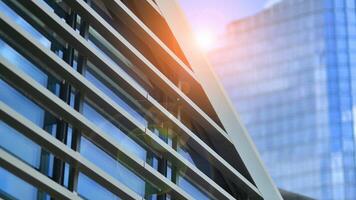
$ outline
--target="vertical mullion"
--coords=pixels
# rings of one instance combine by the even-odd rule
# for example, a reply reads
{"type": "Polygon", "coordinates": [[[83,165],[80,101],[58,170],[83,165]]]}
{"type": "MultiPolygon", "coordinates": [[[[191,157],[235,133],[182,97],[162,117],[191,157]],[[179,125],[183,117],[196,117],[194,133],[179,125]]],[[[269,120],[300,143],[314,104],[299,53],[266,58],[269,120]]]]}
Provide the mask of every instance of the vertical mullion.
{"type": "MultiPolygon", "coordinates": [[[[163,158],[159,160],[158,167],[158,171],[164,175],[166,178],[167,176],[167,159],[163,158]]],[[[163,191],[163,193],[158,195],[157,199],[160,200],[165,200],[166,198],[166,191],[163,191]]]]}
{"type": "MultiPolygon", "coordinates": [[[[177,167],[172,165],[172,182],[175,182],[173,183],[178,184],[178,176],[179,172],[177,167]]],[[[182,106],[181,106],[179,101],[177,101],[176,110],[176,116],[179,121],[182,121],[182,106]]],[[[176,133],[172,139],[172,147],[176,152],[178,149],[178,145],[179,139],[176,133]]],[[[182,90],[182,86],[183,82],[179,80],[178,85],[179,90],[182,90]]]]}
{"type": "MultiPolygon", "coordinates": [[[[166,158],[162,157],[162,159],[160,159],[160,161],[158,165],[158,171],[164,175],[166,178],[167,176],[167,172],[168,162],[166,158]]],[[[164,131],[163,136],[161,133],[160,136],[165,142],[168,142],[169,139],[168,138],[170,133],[169,132],[169,126],[168,128],[169,123],[162,122],[161,127],[160,125],[162,131],[164,131]]],[[[167,191],[163,191],[163,193],[158,195],[158,200],[163,200],[167,199],[167,194],[166,196],[167,191]]],[[[164,99],[163,105],[164,103],[167,110],[169,109],[168,98],[165,94],[162,98],[164,99]]]]}
{"type": "MultiPolygon", "coordinates": [[[[63,185],[64,175],[64,170],[65,164],[62,160],[55,158],[54,157],[53,179],[58,183],[62,185],[63,185]]],[[[58,125],[57,129],[56,138],[62,142],[65,143],[67,139],[68,125],[69,124],[64,121],[58,118],[58,125]]],[[[62,100],[68,104],[70,104],[70,94],[71,88],[69,84],[64,80],[61,84],[60,88],[60,92],[59,96],[62,100]]],[[[71,66],[73,66],[74,50],[69,44],[63,53],[63,60],[71,66]]],[[[69,24],[71,27],[76,28],[76,13],[72,12],[68,14],[67,14],[65,18],[68,25],[69,24]]]]}
{"type": "MultiPolygon", "coordinates": [[[[76,191],[77,189],[79,171],[77,167],[73,166],[70,168],[69,175],[69,181],[68,188],[72,191],[76,191]]],[[[80,150],[80,146],[81,132],[73,126],[73,130],[71,147],[73,150],[78,151],[80,150]]],[[[75,94],[74,105],[74,109],[81,113],[82,113],[84,101],[84,95],[79,91],[78,90],[75,94]]],[[[86,68],[87,62],[87,58],[83,56],[79,51],[78,54],[78,58],[77,71],[84,76],[86,68]]],[[[86,39],[88,39],[89,33],[89,26],[88,22],[83,20],[83,18],[81,18],[79,30],[80,31],[80,35],[84,37],[86,39]]],[[[89,4],[90,4],[90,0],[85,1],[89,4]]]]}

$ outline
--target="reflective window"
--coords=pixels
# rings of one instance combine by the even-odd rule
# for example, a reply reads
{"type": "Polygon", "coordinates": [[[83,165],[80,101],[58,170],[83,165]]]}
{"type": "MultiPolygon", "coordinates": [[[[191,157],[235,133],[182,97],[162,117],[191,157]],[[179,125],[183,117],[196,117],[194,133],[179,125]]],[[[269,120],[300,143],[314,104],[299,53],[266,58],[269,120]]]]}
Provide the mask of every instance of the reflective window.
{"type": "Polygon", "coordinates": [[[114,158],[110,156],[102,150],[83,137],[81,139],[81,144],[80,151],[82,155],[112,176],[121,182],[140,195],[143,196],[145,195],[146,184],[144,180],[139,177],[120,162],[120,155],[116,155],[114,158]]]}
{"type": "Polygon", "coordinates": [[[122,74],[126,74],[130,76],[130,80],[135,83],[135,86],[139,87],[144,90],[149,91],[153,89],[153,86],[151,82],[149,77],[137,66],[133,63],[127,58],[116,48],[108,41],[93,28],[91,26],[89,29],[89,44],[97,50],[103,58],[104,60],[109,62],[111,66],[122,74]]]}
{"type": "Polygon", "coordinates": [[[181,155],[191,163],[194,165],[195,165],[195,163],[192,157],[188,151],[184,146],[180,145],[179,145],[177,149],[177,152],[181,155]]]}
{"type": "Polygon", "coordinates": [[[163,122],[160,118],[161,113],[155,113],[159,111],[151,108],[144,107],[146,99],[136,99],[127,92],[122,88],[115,83],[107,76],[98,71],[98,68],[88,61],[88,69],[85,74],[85,77],[99,89],[107,95],[120,106],[139,122],[150,130],[155,134],[161,139],[170,145],[172,145],[172,140],[168,133],[168,129],[163,127],[163,122]]]}
{"type": "Polygon", "coordinates": [[[36,188],[19,178],[15,176],[14,175],[3,168],[0,168],[0,175],[1,179],[0,184],[0,198],[8,199],[29,200],[36,200],[38,196],[38,192],[37,188],[36,188]]]}
{"type": "Polygon", "coordinates": [[[86,199],[90,200],[94,200],[98,199],[99,196],[101,200],[116,200],[120,199],[112,193],[104,188],[100,185],[85,175],[81,173],[79,173],[78,180],[78,191],[77,189],[78,194],[86,199]]]}
{"type": "Polygon", "coordinates": [[[348,182],[348,179],[356,180],[354,174],[347,174],[347,165],[355,165],[354,159],[348,162],[348,156],[354,142],[349,136],[354,131],[344,125],[352,121],[352,100],[353,93],[350,80],[354,73],[352,66],[345,61],[355,56],[348,56],[347,47],[351,38],[344,37],[349,27],[344,27],[346,15],[354,16],[354,8],[334,9],[334,5],[341,4],[346,7],[345,0],[338,1],[309,1],[313,6],[300,1],[293,1],[289,4],[284,4],[285,9],[270,9],[271,17],[268,24],[261,24],[255,16],[245,21],[256,24],[250,30],[237,24],[233,27],[234,31],[233,40],[239,41],[220,52],[216,52],[211,57],[216,70],[234,101],[235,105],[259,149],[269,171],[277,186],[284,189],[307,195],[316,199],[354,199],[354,182],[348,182]],[[256,33],[264,37],[256,39],[250,36],[256,33]],[[308,14],[302,15],[294,13],[308,10],[308,14]],[[288,12],[293,17],[285,17],[288,12]],[[341,185],[345,187],[344,191],[340,190],[341,185]],[[250,49],[241,48],[242,44],[250,49]],[[334,161],[335,156],[341,156],[334,161]],[[331,195],[338,194],[336,198],[331,195]],[[255,60],[256,54],[259,59],[255,60]]]}
{"type": "Polygon", "coordinates": [[[9,106],[13,109],[21,114],[30,120],[34,123],[41,127],[43,127],[44,115],[44,110],[43,110],[37,105],[28,99],[26,98],[20,93],[10,86],[5,82],[2,80],[0,80],[0,100],[9,106]]]}
{"type": "MultiPolygon", "coordinates": [[[[43,150],[38,146],[32,142],[21,135],[15,133],[18,133],[3,123],[0,126],[1,134],[3,130],[7,131],[1,136],[10,140],[5,140],[1,139],[0,145],[4,148],[18,156],[30,164],[35,167],[48,176],[52,176],[53,172],[53,163],[54,156],[43,150]],[[17,139],[15,141],[11,139],[17,139]],[[21,143],[17,141],[22,141],[21,143]],[[16,143],[14,146],[14,141],[16,143]]],[[[36,124],[41,128],[53,135],[56,133],[57,127],[56,122],[56,118],[47,112],[17,91],[2,80],[0,80],[0,101],[6,104],[20,114],[31,121],[36,124]]]]}
{"type": "Polygon", "coordinates": [[[138,104],[138,102],[132,102],[133,101],[137,101],[127,94],[125,95],[123,89],[118,87],[117,86],[115,90],[112,85],[111,88],[104,84],[104,80],[98,80],[99,75],[97,75],[93,70],[89,70],[92,68],[88,68],[90,69],[86,71],[85,76],[88,80],[96,86],[96,87],[107,95],[119,105],[122,107],[137,120],[142,124],[146,126],[147,128],[148,123],[144,116],[145,114],[139,111],[139,108],[137,108],[138,104]],[[130,98],[131,102],[130,101],[128,98],[130,98]]]}
{"type": "Polygon", "coordinates": [[[14,11],[10,8],[2,1],[0,1],[0,10],[1,12],[6,14],[12,21],[13,22],[20,26],[33,36],[33,37],[43,45],[48,48],[50,48],[50,41],[46,38],[34,28],[27,22],[22,18],[14,11]]]}
{"type": "Polygon", "coordinates": [[[199,189],[186,178],[181,175],[178,178],[178,185],[186,192],[190,195],[197,200],[209,200],[210,198],[199,189]]]}
{"type": "Polygon", "coordinates": [[[11,47],[2,40],[0,38],[0,54],[1,58],[7,60],[8,62],[27,74],[37,81],[39,83],[44,86],[46,86],[48,78],[46,74],[41,71],[11,47]]]}
{"type": "Polygon", "coordinates": [[[40,162],[41,150],[40,146],[39,146],[29,139],[2,121],[0,121],[0,135],[1,133],[0,142],[0,147],[5,149],[34,167],[39,168],[40,162]]]}
{"type": "Polygon", "coordinates": [[[126,150],[134,154],[143,160],[146,160],[147,153],[145,149],[139,145],[132,139],[127,135],[134,134],[136,133],[130,132],[126,133],[123,131],[131,131],[129,130],[122,130],[116,126],[98,112],[91,106],[87,103],[84,103],[83,109],[83,113],[85,117],[89,119],[91,121],[105,133],[109,135],[116,140],[116,142],[123,146],[126,150]]]}

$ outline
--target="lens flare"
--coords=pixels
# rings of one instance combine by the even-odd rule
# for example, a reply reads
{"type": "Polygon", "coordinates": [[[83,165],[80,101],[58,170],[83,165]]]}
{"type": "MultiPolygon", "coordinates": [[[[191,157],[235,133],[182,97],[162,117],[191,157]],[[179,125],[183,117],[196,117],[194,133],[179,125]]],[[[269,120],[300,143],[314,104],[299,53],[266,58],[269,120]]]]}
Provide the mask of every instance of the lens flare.
{"type": "Polygon", "coordinates": [[[195,35],[195,39],[197,44],[201,50],[205,52],[211,50],[214,46],[214,37],[211,31],[198,31],[195,35]]]}

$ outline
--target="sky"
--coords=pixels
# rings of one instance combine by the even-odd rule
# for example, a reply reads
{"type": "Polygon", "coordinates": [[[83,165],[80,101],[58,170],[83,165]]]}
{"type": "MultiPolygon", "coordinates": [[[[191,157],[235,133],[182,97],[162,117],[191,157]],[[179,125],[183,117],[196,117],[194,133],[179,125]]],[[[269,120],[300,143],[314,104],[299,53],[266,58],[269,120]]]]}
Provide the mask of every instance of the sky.
{"type": "Polygon", "coordinates": [[[202,40],[197,42],[203,43],[208,46],[212,44],[206,44],[208,43],[212,43],[214,39],[220,35],[224,32],[227,25],[234,20],[243,18],[254,14],[262,10],[266,6],[273,4],[273,2],[277,2],[281,0],[179,0],[180,4],[186,15],[191,24],[194,33],[199,40],[202,40]]]}

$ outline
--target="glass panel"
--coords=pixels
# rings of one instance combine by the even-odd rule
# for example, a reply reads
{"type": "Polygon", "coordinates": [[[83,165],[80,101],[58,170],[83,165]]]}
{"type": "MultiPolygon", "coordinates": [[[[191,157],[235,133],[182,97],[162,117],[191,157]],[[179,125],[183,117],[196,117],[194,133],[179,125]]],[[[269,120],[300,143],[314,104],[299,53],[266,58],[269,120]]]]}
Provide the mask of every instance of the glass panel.
{"type": "Polygon", "coordinates": [[[2,40],[0,38],[0,55],[1,59],[4,59],[8,61],[8,62],[27,74],[37,81],[37,82],[46,87],[47,83],[48,77],[46,74],[41,71],[26,59],[12,48],[6,43],[2,40]]]}
{"type": "Polygon", "coordinates": [[[0,168],[0,175],[1,179],[0,184],[0,197],[6,199],[30,200],[33,200],[37,199],[37,192],[38,192],[36,188],[26,182],[15,176],[6,170],[2,168],[0,168]]]}
{"type": "MultiPolygon", "coordinates": [[[[44,72],[39,68],[32,63],[28,59],[24,57],[12,47],[8,44],[12,43],[7,44],[4,40],[0,39],[0,58],[5,59],[11,64],[31,77],[39,83],[45,87],[51,90],[54,94],[59,95],[59,81],[54,78],[55,77],[50,76],[44,72]]],[[[43,35],[35,29],[35,28],[25,21],[5,4],[2,2],[0,2],[0,10],[3,10],[6,15],[10,16],[13,22],[17,23],[23,29],[28,32],[32,36],[33,36],[36,41],[55,52],[62,57],[64,47],[57,42],[52,37],[53,43],[49,40],[43,35]]],[[[26,11],[19,9],[21,12],[26,13],[26,11]]],[[[25,49],[21,49],[20,52],[28,50],[25,49]]]]}
{"type": "Polygon", "coordinates": [[[43,124],[44,118],[44,111],[37,105],[28,99],[26,98],[20,93],[10,86],[5,82],[2,80],[0,80],[0,100],[9,106],[13,109],[21,114],[30,120],[34,123],[41,127],[43,127],[44,123],[43,124]]]}
{"type": "Polygon", "coordinates": [[[47,88],[51,91],[58,96],[59,96],[60,86],[59,81],[53,77],[47,74],[36,66],[10,46],[4,41],[0,39],[0,58],[6,60],[15,67],[28,75],[33,79],[43,86],[47,88]]]}
{"type": "Polygon", "coordinates": [[[130,102],[129,97],[132,101],[136,101],[131,97],[127,95],[129,94],[124,94],[123,95],[124,91],[122,88],[116,87],[116,89],[112,88],[113,87],[110,88],[106,85],[104,84],[104,80],[100,80],[96,77],[101,77],[92,70],[90,69],[94,67],[92,67],[86,71],[85,76],[90,82],[96,86],[96,87],[107,95],[119,105],[122,107],[134,117],[142,124],[146,126],[147,128],[148,122],[145,118],[145,114],[139,111],[139,108],[137,108],[138,102],[130,102]]]}
{"type": "Polygon", "coordinates": [[[102,36],[93,28],[91,26],[89,29],[89,44],[97,50],[105,59],[105,60],[110,62],[112,66],[122,73],[126,72],[132,77],[131,81],[135,82],[137,87],[138,86],[147,91],[153,90],[153,86],[151,82],[149,77],[137,66],[133,63],[127,58],[116,48],[102,36]]]}
{"type": "Polygon", "coordinates": [[[41,151],[41,147],[11,127],[6,124],[2,121],[0,121],[0,146],[26,162],[36,168],[39,168],[40,163],[41,151]]]}
{"type": "Polygon", "coordinates": [[[120,199],[112,193],[104,188],[100,185],[88,177],[81,173],[79,173],[78,182],[78,194],[86,199],[90,200],[94,200],[98,199],[99,196],[101,200],[116,200],[120,199]]]}
{"type": "MultiPolygon", "coordinates": [[[[54,157],[46,151],[35,145],[20,135],[12,134],[15,131],[4,125],[1,123],[0,130],[1,136],[1,140],[0,145],[10,151],[14,151],[14,155],[15,154],[23,159],[27,162],[35,167],[48,176],[52,176],[53,172],[53,161],[54,157]],[[14,141],[10,139],[16,139],[16,148],[14,148],[13,143],[14,141]],[[30,152],[32,152],[32,155],[26,155],[30,152]],[[10,140],[3,140],[4,137],[10,140]],[[2,132],[4,129],[4,133],[2,132]]],[[[48,132],[52,135],[56,134],[57,128],[57,124],[56,126],[57,119],[49,113],[44,110],[36,104],[24,96],[19,92],[2,80],[0,80],[0,100],[20,114],[48,132]]]]}
{"type": "Polygon", "coordinates": [[[186,178],[181,175],[178,178],[178,185],[186,192],[190,195],[197,200],[209,200],[210,198],[195,186],[186,178]]]}
{"type": "Polygon", "coordinates": [[[18,25],[34,38],[34,39],[45,47],[56,53],[58,56],[62,58],[66,45],[63,41],[63,39],[59,37],[59,35],[55,33],[45,25],[42,21],[30,13],[32,12],[23,7],[18,4],[14,5],[14,10],[13,10],[3,2],[0,0],[0,11],[3,11],[12,21],[18,25]],[[26,19],[27,21],[23,20],[26,19]],[[24,16],[24,18],[21,17],[24,16]]]}
{"type": "Polygon", "coordinates": [[[0,1],[0,11],[8,16],[12,21],[13,22],[20,26],[33,36],[33,37],[43,45],[48,48],[50,48],[51,42],[35,29],[27,22],[22,18],[2,1],[0,1]]]}
{"type": "Polygon", "coordinates": [[[191,163],[194,165],[195,165],[195,163],[193,159],[192,158],[192,157],[188,151],[184,146],[179,145],[177,149],[177,152],[181,155],[191,163]]]}
{"type": "Polygon", "coordinates": [[[112,176],[121,182],[140,195],[143,196],[145,195],[145,188],[146,184],[144,180],[139,177],[134,173],[123,165],[119,159],[120,155],[115,158],[110,156],[102,150],[87,140],[86,138],[82,137],[81,140],[81,144],[80,151],[82,155],[112,176]]]}
{"type": "Polygon", "coordinates": [[[143,160],[146,160],[147,153],[145,149],[139,145],[132,139],[122,130],[110,122],[110,121],[100,114],[92,107],[87,103],[84,103],[83,109],[83,113],[85,117],[86,117],[107,134],[114,138],[114,139],[128,151],[134,154],[143,160]]]}
{"type": "Polygon", "coordinates": [[[164,141],[172,146],[172,140],[168,137],[168,133],[167,128],[162,128],[163,121],[158,117],[162,114],[156,110],[152,108],[146,108],[142,102],[147,101],[146,99],[136,99],[125,91],[126,90],[115,83],[107,76],[100,72],[99,69],[90,62],[88,62],[88,69],[85,74],[85,77],[99,89],[103,92],[124,109],[139,122],[150,130],[158,136],[164,141]]]}

